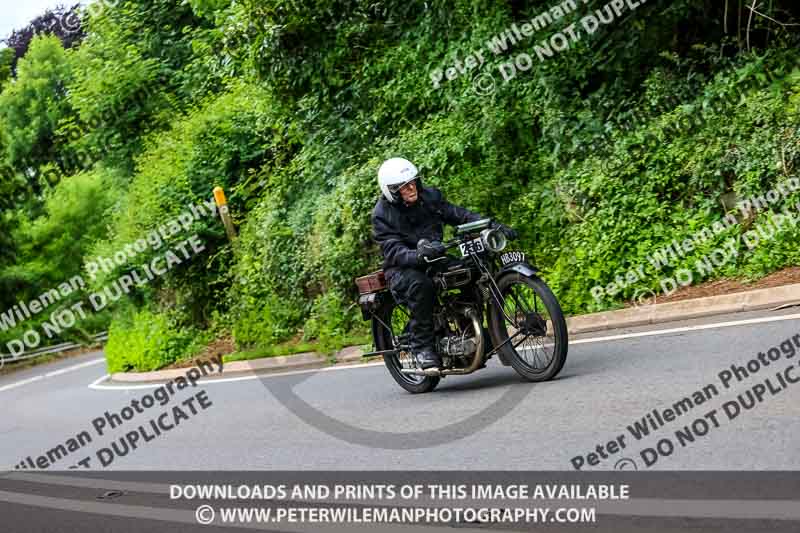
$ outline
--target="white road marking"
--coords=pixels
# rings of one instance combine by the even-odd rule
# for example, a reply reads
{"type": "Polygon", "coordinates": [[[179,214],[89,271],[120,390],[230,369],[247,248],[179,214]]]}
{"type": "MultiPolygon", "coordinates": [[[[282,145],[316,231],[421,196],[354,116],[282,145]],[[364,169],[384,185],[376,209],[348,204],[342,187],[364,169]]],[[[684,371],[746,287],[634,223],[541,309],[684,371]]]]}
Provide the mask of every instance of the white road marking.
{"type": "Polygon", "coordinates": [[[95,365],[106,362],[106,358],[98,358],[59,370],[50,372],[29,378],[24,380],[0,387],[0,392],[13,389],[22,386],[49,378],[61,375],[95,365]]]}
{"type": "MultiPolygon", "coordinates": [[[[800,313],[796,314],[748,319],[741,320],[665,329],[600,337],[568,341],[570,345],[585,344],[661,335],[676,333],[689,332],[738,326],[800,319],[800,313]]],[[[291,371],[283,373],[259,374],[228,378],[216,379],[212,378],[202,379],[197,382],[206,385],[233,382],[301,374],[365,368],[379,366],[383,366],[384,362],[378,362],[359,365],[354,365],[327,367],[319,369],[314,369],[291,371]]],[[[98,390],[129,390],[155,388],[160,387],[161,383],[155,383],[142,385],[122,386],[101,385],[102,382],[108,379],[110,375],[104,375],[87,386],[91,389],[98,390]]]]}
{"type": "MultiPolygon", "coordinates": [[[[251,380],[302,374],[358,369],[380,366],[384,366],[383,361],[363,364],[338,366],[326,367],[314,369],[300,370],[278,373],[266,373],[227,378],[206,378],[198,380],[197,383],[203,385],[251,380]]],[[[138,385],[124,386],[117,386],[101,385],[101,383],[109,378],[109,375],[104,375],[91,383],[88,387],[95,390],[133,390],[140,389],[157,388],[162,386],[164,382],[138,385]]]]}
{"type": "Polygon", "coordinates": [[[766,317],[716,323],[667,329],[600,337],[570,341],[569,345],[618,340],[625,339],[685,332],[699,331],[704,330],[772,322],[800,319],[800,314],[792,314],[775,317],[766,317]]]}
{"type": "MultiPolygon", "coordinates": [[[[764,317],[732,321],[641,332],[574,340],[570,341],[571,345],[585,344],[680,333],[783,321],[800,319],[800,313],[773,317],[764,317]]],[[[209,384],[226,383],[309,373],[357,369],[382,366],[382,362],[363,364],[294,371],[270,374],[258,374],[228,378],[216,379],[212,378],[201,380],[197,383],[209,384]]],[[[106,362],[104,358],[100,358],[55,371],[50,372],[0,387],[0,392],[14,389],[32,383],[106,362]]],[[[129,390],[155,388],[159,387],[160,383],[126,386],[112,386],[100,384],[108,379],[109,375],[105,375],[90,384],[88,388],[98,390],[129,390]]]]}

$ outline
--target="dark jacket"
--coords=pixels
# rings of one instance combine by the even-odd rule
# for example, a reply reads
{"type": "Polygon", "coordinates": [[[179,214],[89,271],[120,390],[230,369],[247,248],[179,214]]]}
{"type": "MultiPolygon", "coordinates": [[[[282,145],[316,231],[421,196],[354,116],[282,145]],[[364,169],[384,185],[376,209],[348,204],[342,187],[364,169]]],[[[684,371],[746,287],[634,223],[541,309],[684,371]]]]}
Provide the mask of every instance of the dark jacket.
{"type": "Polygon", "coordinates": [[[443,239],[443,223],[454,226],[482,219],[483,217],[466,209],[447,202],[440,191],[434,188],[422,187],[417,202],[410,207],[401,202],[395,204],[391,203],[382,195],[372,213],[373,237],[380,246],[384,258],[383,269],[389,278],[398,268],[418,267],[416,247],[419,240],[423,238],[439,241],[443,239]]]}

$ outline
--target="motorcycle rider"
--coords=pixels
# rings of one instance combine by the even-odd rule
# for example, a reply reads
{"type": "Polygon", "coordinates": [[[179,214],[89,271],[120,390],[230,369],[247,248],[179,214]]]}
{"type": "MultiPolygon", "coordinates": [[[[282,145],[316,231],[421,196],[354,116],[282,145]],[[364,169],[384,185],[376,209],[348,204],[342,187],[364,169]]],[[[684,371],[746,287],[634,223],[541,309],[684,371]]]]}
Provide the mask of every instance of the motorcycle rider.
{"type": "MultiPolygon", "coordinates": [[[[380,246],[384,258],[383,269],[391,292],[396,302],[405,305],[410,312],[411,349],[422,369],[442,368],[442,361],[435,347],[433,312],[435,297],[435,288],[431,279],[425,272],[428,262],[444,256],[446,251],[441,241],[443,237],[443,223],[455,226],[486,218],[462,207],[449,203],[438,189],[422,185],[416,166],[406,159],[397,157],[386,160],[378,170],[378,181],[382,194],[372,213],[373,237],[380,246]]],[[[494,223],[510,240],[517,237],[515,230],[501,224],[494,223]]]]}

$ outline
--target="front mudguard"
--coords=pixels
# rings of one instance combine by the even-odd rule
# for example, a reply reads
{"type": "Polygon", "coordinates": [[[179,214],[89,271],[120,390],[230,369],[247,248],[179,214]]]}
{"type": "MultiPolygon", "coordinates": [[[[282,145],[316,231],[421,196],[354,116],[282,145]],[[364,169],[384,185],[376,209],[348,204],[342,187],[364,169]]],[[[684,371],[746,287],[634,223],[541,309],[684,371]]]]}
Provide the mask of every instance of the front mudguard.
{"type": "Polygon", "coordinates": [[[516,263],[513,263],[504,267],[499,271],[495,277],[495,279],[499,279],[500,277],[508,272],[516,272],[521,275],[528,277],[536,277],[539,270],[535,267],[526,262],[520,262],[516,263]]]}

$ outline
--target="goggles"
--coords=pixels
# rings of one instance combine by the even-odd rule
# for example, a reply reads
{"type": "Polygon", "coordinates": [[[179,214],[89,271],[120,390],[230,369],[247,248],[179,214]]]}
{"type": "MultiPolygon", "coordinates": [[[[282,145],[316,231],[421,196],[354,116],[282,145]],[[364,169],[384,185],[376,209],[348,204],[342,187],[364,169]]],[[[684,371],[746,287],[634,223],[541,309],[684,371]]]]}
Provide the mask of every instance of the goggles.
{"type": "Polygon", "coordinates": [[[412,183],[416,182],[417,178],[414,178],[410,180],[402,183],[390,185],[388,187],[389,191],[393,194],[396,194],[400,192],[400,190],[406,187],[412,183]]]}

